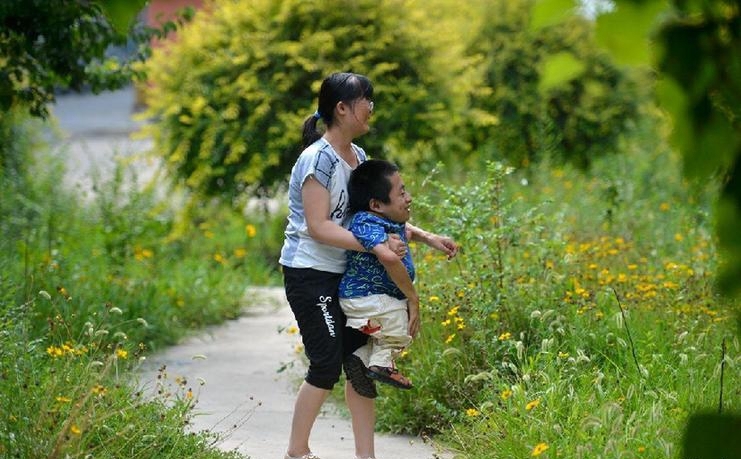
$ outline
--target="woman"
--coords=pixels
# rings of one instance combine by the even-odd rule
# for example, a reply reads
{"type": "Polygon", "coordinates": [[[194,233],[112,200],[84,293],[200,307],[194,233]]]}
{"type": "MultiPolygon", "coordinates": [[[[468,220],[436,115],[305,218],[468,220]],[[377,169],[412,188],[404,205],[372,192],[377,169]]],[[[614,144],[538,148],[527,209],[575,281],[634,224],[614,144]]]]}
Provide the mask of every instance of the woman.
{"type": "MultiPolygon", "coordinates": [[[[373,109],[373,88],[366,76],[350,73],[335,73],[326,78],[321,85],[316,113],[304,121],[303,150],[292,170],[289,187],[289,215],[280,261],[283,268],[286,295],[300,330],[309,367],[296,399],[286,459],[319,459],[309,450],[309,439],[311,430],[322,405],[333,387],[339,380],[344,357],[366,343],[367,336],[345,329],[345,318],[341,311],[337,297],[338,285],[345,268],[345,250],[363,251],[361,244],[342,226],[347,210],[347,184],[351,171],[367,158],[363,149],[354,144],[353,140],[369,131],[369,122],[373,109]],[[327,128],[323,135],[317,131],[317,122],[321,119],[327,128]]],[[[346,384],[345,395],[352,418],[356,455],[360,459],[373,458],[375,415],[373,382],[357,366],[346,369],[350,384],[346,384]]],[[[453,257],[458,248],[451,239],[426,232],[411,226],[411,239],[423,242],[453,257]]],[[[390,248],[403,257],[407,247],[397,240],[389,240],[390,248]]]]}

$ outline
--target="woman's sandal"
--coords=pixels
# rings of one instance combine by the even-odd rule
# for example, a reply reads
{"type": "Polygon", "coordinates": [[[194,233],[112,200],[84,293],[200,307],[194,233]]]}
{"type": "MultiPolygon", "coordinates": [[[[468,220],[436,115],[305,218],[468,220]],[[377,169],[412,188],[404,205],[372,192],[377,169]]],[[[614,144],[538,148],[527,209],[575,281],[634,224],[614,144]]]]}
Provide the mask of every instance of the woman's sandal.
{"type": "Polygon", "coordinates": [[[401,389],[411,389],[413,386],[411,381],[400,373],[396,368],[384,367],[373,365],[368,368],[367,376],[371,378],[383,383],[385,383],[401,389]]]}

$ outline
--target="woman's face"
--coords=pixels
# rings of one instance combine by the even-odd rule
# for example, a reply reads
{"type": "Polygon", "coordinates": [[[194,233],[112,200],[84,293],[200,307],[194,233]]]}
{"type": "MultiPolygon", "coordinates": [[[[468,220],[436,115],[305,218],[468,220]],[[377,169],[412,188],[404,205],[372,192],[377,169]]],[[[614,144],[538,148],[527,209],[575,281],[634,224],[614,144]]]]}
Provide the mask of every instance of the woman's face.
{"type": "Polygon", "coordinates": [[[349,118],[357,124],[359,135],[365,134],[370,130],[369,121],[373,112],[374,104],[369,98],[362,97],[353,101],[350,106],[351,115],[349,118]]]}

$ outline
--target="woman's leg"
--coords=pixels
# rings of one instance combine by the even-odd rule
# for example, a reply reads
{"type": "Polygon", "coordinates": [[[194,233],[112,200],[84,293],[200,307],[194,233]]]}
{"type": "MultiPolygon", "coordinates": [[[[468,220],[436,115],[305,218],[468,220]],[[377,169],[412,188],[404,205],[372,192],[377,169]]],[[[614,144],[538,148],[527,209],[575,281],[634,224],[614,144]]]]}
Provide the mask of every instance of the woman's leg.
{"type": "Polygon", "coordinates": [[[330,391],[318,388],[304,381],[299,389],[295,405],[287,452],[290,457],[300,457],[310,452],[309,443],[310,434],[314,423],[320,411],[322,405],[328,396],[330,391]]]}
{"type": "Polygon", "coordinates": [[[284,268],[286,295],[300,331],[305,353],[309,361],[309,367],[304,381],[299,389],[294,408],[287,453],[292,457],[300,457],[309,453],[309,439],[312,428],[323,404],[336,382],[339,381],[342,368],[342,332],[344,328],[344,316],[336,299],[337,286],[341,275],[332,273],[326,273],[310,269],[284,268]]]}
{"type": "Polygon", "coordinates": [[[361,396],[354,389],[348,381],[345,386],[345,393],[346,401],[351,415],[355,446],[355,453],[357,458],[363,459],[375,457],[374,445],[375,415],[375,408],[374,399],[361,396]]]}

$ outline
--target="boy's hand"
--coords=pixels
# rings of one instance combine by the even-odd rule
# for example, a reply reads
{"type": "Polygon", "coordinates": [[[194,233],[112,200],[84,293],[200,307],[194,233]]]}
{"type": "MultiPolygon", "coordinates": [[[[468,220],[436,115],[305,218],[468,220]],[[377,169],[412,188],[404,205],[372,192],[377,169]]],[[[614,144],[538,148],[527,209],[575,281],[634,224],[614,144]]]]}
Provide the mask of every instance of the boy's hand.
{"type": "Polygon", "coordinates": [[[419,302],[418,297],[414,299],[408,299],[408,305],[409,325],[408,332],[412,337],[416,337],[420,329],[420,315],[419,302]]]}
{"type": "Polygon", "coordinates": [[[443,252],[447,255],[448,259],[452,259],[458,253],[459,247],[450,237],[437,235],[433,235],[430,239],[429,245],[434,248],[443,252]]]}

